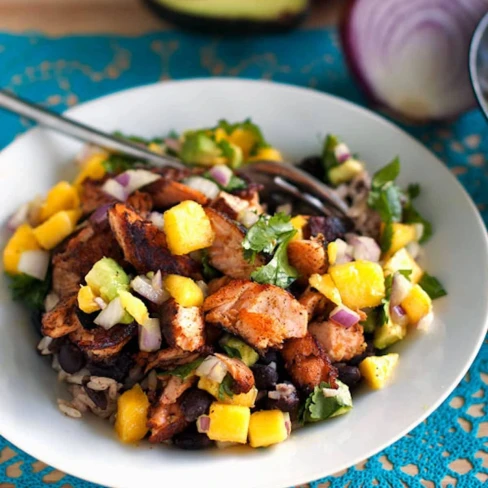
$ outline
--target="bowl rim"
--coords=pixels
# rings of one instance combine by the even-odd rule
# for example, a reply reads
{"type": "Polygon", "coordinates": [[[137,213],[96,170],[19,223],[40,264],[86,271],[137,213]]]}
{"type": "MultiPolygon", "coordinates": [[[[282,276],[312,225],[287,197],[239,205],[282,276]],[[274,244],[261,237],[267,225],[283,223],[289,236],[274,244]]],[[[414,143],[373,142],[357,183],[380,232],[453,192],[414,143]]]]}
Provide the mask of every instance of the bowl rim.
{"type": "Polygon", "coordinates": [[[476,60],[482,37],[486,32],[488,36],[488,12],[486,12],[478,23],[474,31],[470,42],[468,60],[468,68],[471,85],[478,105],[486,120],[488,121],[488,101],[484,101],[485,99],[481,91],[479,80],[476,60]]]}

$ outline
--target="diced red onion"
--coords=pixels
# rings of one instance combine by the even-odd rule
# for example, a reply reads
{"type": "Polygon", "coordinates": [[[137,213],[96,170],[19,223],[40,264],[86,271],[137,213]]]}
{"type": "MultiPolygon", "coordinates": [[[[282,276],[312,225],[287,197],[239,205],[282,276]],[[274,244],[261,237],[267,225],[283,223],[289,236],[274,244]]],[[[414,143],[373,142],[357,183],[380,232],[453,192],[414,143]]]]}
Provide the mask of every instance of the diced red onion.
{"type": "Polygon", "coordinates": [[[220,192],[220,189],[216,183],[206,178],[198,176],[192,176],[183,180],[183,184],[200,192],[208,198],[212,200],[216,198],[220,192]]]}
{"type": "Polygon", "coordinates": [[[205,359],[196,370],[195,373],[198,376],[203,376],[209,379],[218,383],[221,383],[227,373],[227,368],[225,364],[219,359],[212,355],[208,355],[205,359]]]}
{"type": "Polygon", "coordinates": [[[390,317],[393,323],[400,326],[405,327],[408,325],[408,316],[407,316],[405,311],[401,305],[397,305],[393,307],[390,306],[390,317]]]}
{"type": "Polygon", "coordinates": [[[406,249],[413,259],[415,260],[420,257],[421,251],[421,247],[419,243],[415,241],[413,241],[408,244],[407,243],[406,249]]]}
{"type": "Polygon", "coordinates": [[[112,205],[111,204],[107,204],[99,207],[93,212],[89,219],[91,223],[98,224],[100,224],[107,220],[108,216],[108,211],[111,207],[112,205]]]}
{"type": "Polygon", "coordinates": [[[122,178],[126,175],[128,175],[129,180],[126,186],[128,194],[130,194],[141,188],[161,179],[161,176],[153,172],[142,169],[135,170],[127,170],[116,178],[122,178]]]}
{"type": "Polygon", "coordinates": [[[445,1],[423,0],[354,0],[351,4],[341,29],[341,36],[346,57],[353,72],[357,77],[365,90],[374,100],[407,117],[418,120],[439,119],[449,119],[476,105],[469,79],[468,58],[470,40],[475,27],[487,10],[486,0],[451,0],[445,1]]]}
{"type": "Polygon", "coordinates": [[[292,205],[289,203],[285,203],[287,204],[280,205],[276,208],[276,212],[279,213],[283,213],[287,215],[291,215],[292,211],[292,205]]]}
{"type": "Polygon", "coordinates": [[[210,417],[206,415],[201,415],[197,420],[197,429],[199,433],[206,433],[209,431],[210,427],[210,417]]]}
{"type": "Polygon", "coordinates": [[[28,221],[29,211],[29,203],[25,203],[19,207],[16,211],[9,219],[7,223],[7,228],[12,231],[14,231],[21,225],[28,221]]]}
{"type": "Polygon", "coordinates": [[[336,239],[335,243],[337,244],[337,252],[335,264],[342,264],[353,261],[353,251],[354,253],[353,247],[348,245],[346,242],[341,239],[336,239]]]}
{"type": "Polygon", "coordinates": [[[99,306],[100,310],[104,310],[107,306],[107,303],[100,297],[95,297],[94,299],[95,303],[99,306]]]}
{"type": "Polygon", "coordinates": [[[416,241],[420,241],[424,233],[424,225],[421,223],[416,223],[412,225],[414,225],[416,236],[416,241]]]}
{"type": "Polygon", "coordinates": [[[121,322],[121,321],[125,315],[125,311],[122,306],[120,298],[116,297],[109,303],[105,309],[101,311],[95,319],[94,323],[102,327],[106,330],[108,330],[117,324],[121,322]]]}
{"type": "Polygon", "coordinates": [[[130,181],[130,176],[128,172],[123,172],[114,178],[118,183],[124,187],[127,187],[130,181]]]}
{"type": "Polygon", "coordinates": [[[108,195],[120,201],[125,201],[129,194],[126,187],[123,186],[114,179],[109,179],[102,185],[102,191],[108,195]]]}
{"type": "Polygon", "coordinates": [[[343,143],[339,143],[334,150],[334,154],[336,158],[339,163],[342,163],[346,161],[351,158],[351,154],[349,148],[343,143]]]}
{"type": "Polygon", "coordinates": [[[259,220],[259,216],[255,210],[247,209],[242,212],[238,217],[238,221],[247,228],[249,228],[253,225],[259,220]]]}
{"type": "Polygon", "coordinates": [[[407,278],[400,273],[396,272],[393,278],[390,299],[391,308],[400,304],[406,298],[410,291],[413,285],[407,278]]]}
{"type": "Polygon", "coordinates": [[[325,398],[330,398],[335,397],[339,394],[339,390],[338,389],[326,388],[322,388],[322,392],[325,398]]]}
{"type": "Polygon", "coordinates": [[[169,299],[169,295],[162,287],[158,288],[154,287],[151,280],[144,276],[137,276],[131,281],[130,285],[132,289],[145,298],[156,304],[161,304],[169,299]]]}
{"type": "Polygon", "coordinates": [[[181,143],[178,139],[174,138],[167,138],[164,140],[164,144],[168,147],[167,148],[175,152],[176,153],[180,153],[181,149],[181,143]]]}
{"type": "Polygon", "coordinates": [[[379,262],[381,254],[381,250],[378,244],[373,238],[369,237],[362,236],[358,236],[354,234],[348,234],[347,238],[349,243],[353,248],[352,255],[355,260],[364,260],[374,262],[379,262]]]}
{"type": "Polygon", "coordinates": [[[289,412],[283,412],[283,416],[285,424],[285,426],[288,436],[291,434],[291,421],[289,412]]]}
{"type": "Polygon", "coordinates": [[[50,260],[50,256],[49,252],[41,250],[33,250],[29,251],[25,251],[21,254],[18,266],[18,271],[43,281],[45,279],[49,265],[50,260]]]}
{"type": "Polygon", "coordinates": [[[162,274],[160,270],[158,270],[154,275],[151,280],[151,286],[157,290],[161,290],[163,289],[163,285],[162,274]]]}
{"type": "Polygon", "coordinates": [[[159,350],[161,346],[162,340],[162,336],[161,332],[160,323],[157,318],[150,318],[145,322],[143,326],[139,326],[139,350],[146,352],[151,352],[159,350]]]}
{"type": "Polygon", "coordinates": [[[360,319],[360,315],[343,305],[339,305],[333,309],[329,316],[329,319],[341,326],[348,328],[358,323],[360,319]]]}
{"type": "Polygon", "coordinates": [[[233,175],[232,170],[228,166],[224,165],[214,165],[209,171],[210,176],[222,187],[226,188],[230,182],[233,175]]]}
{"type": "Polygon", "coordinates": [[[431,311],[421,319],[419,321],[416,325],[417,329],[424,331],[428,331],[433,321],[434,317],[434,315],[432,311],[431,311]]]}
{"type": "Polygon", "coordinates": [[[60,298],[58,294],[54,292],[50,292],[46,297],[44,301],[44,308],[46,312],[53,310],[60,300],[60,298]]]}
{"type": "Polygon", "coordinates": [[[162,213],[156,212],[151,212],[149,216],[149,220],[160,230],[164,230],[164,216],[162,213]]]}
{"type": "Polygon", "coordinates": [[[203,295],[205,299],[208,295],[208,285],[202,280],[198,280],[196,283],[201,290],[203,294],[203,295]]]}

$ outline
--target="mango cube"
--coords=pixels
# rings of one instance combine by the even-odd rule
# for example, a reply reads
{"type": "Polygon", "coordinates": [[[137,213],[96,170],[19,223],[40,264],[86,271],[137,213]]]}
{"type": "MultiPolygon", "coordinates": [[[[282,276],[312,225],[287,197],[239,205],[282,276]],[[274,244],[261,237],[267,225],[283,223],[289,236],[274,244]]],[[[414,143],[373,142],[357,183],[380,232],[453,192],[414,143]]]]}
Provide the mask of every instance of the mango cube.
{"type": "Polygon", "coordinates": [[[236,405],[231,405],[214,402],[211,406],[209,411],[210,425],[207,435],[212,440],[224,442],[233,442],[246,444],[248,434],[250,418],[250,408],[236,405]]]}
{"type": "Polygon", "coordinates": [[[77,189],[66,181],[61,181],[52,188],[49,192],[44,203],[41,208],[40,213],[40,220],[43,222],[58,212],[64,210],[73,210],[79,208],[80,202],[77,189]]]}
{"type": "Polygon", "coordinates": [[[167,291],[175,300],[179,304],[184,307],[198,307],[203,305],[204,297],[202,290],[196,283],[195,281],[190,278],[177,275],[168,275],[164,281],[164,285],[167,291]]]}
{"type": "Polygon", "coordinates": [[[337,257],[338,250],[338,246],[337,242],[333,241],[334,242],[330,242],[327,246],[327,254],[329,266],[331,266],[335,265],[337,257]]]}
{"type": "Polygon", "coordinates": [[[187,254],[194,251],[208,247],[213,243],[214,237],[214,233],[210,221],[201,205],[193,201],[187,200],[171,208],[164,213],[164,231],[166,235],[168,247],[173,254],[178,255],[187,254]]]}
{"type": "Polygon", "coordinates": [[[414,284],[418,283],[422,276],[424,272],[412,257],[406,249],[403,248],[398,251],[385,262],[384,267],[384,272],[385,276],[387,276],[401,270],[411,270],[412,272],[409,277],[410,281],[414,284]]]}
{"type": "Polygon", "coordinates": [[[108,159],[108,153],[104,152],[94,153],[84,164],[80,172],[74,181],[74,185],[79,191],[83,182],[88,178],[96,180],[100,179],[104,177],[106,173],[103,163],[108,159]]]}
{"type": "Polygon", "coordinates": [[[129,292],[124,290],[119,290],[118,294],[120,298],[121,304],[125,311],[129,314],[135,319],[138,324],[144,326],[147,322],[149,318],[149,314],[148,310],[146,306],[142,300],[137,297],[133,295],[129,292]]]}
{"type": "Polygon", "coordinates": [[[100,310],[100,307],[95,301],[96,296],[90,286],[82,286],[78,292],[77,301],[78,299],[78,307],[84,312],[89,314],[100,310]]]}
{"type": "Polygon", "coordinates": [[[376,307],[380,304],[385,295],[384,277],[382,268],[379,264],[367,261],[356,261],[333,266],[329,268],[329,273],[339,292],[343,303],[348,307],[354,310],[369,307],[376,307]]]}
{"type": "Polygon", "coordinates": [[[258,391],[255,386],[248,393],[235,394],[231,396],[224,395],[219,397],[219,390],[220,384],[214,381],[202,376],[200,378],[197,386],[201,389],[206,391],[217,399],[222,403],[232,405],[236,405],[248,407],[254,407],[255,402],[257,395],[258,391]]]}
{"type": "Polygon", "coordinates": [[[309,279],[309,285],[316,289],[332,302],[337,305],[341,305],[342,303],[341,297],[339,291],[336,286],[329,274],[321,275],[317,274],[313,274],[309,279]]]}
{"type": "Polygon", "coordinates": [[[248,159],[250,153],[258,141],[255,134],[251,131],[238,127],[229,135],[225,137],[233,144],[237,145],[241,149],[244,159],[248,159]]]}
{"type": "Polygon", "coordinates": [[[297,240],[301,240],[304,238],[303,233],[303,229],[309,220],[304,216],[302,215],[298,215],[292,218],[291,218],[290,222],[294,228],[295,229],[297,230],[296,234],[294,235],[292,239],[293,241],[297,240]]]}
{"type": "Polygon", "coordinates": [[[77,210],[67,210],[58,212],[33,230],[34,236],[42,247],[43,248],[48,250],[52,249],[60,243],[75,230],[77,221],[81,215],[81,211],[77,210]]]}
{"type": "Polygon", "coordinates": [[[416,228],[414,224],[410,224],[392,223],[393,229],[392,243],[388,252],[388,256],[393,254],[404,247],[412,241],[416,240],[417,236],[416,228]]]}
{"type": "Polygon", "coordinates": [[[249,444],[254,448],[268,446],[282,442],[288,438],[288,430],[285,423],[290,422],[289,414],[286,414],[279,410],[257,411],[251,415],[249,426],[249,444]]]}
{"type": "Polygon", "coordinates": [[[117,413],[115,425],[116,432],[120,440],[125,443],[131,443],[139,441],[144,438],[148,430],[147,425],[147,417],[149,406],[149,400],[138,383],[132,389],[125,392],[119,397],[117,405],[117,413]]]}
{"type": "Polygon", "coordinates": [[[32,228],[27,224],[23,224],[18,227],[8,242],[3,252],[3,260],[4,268],[7,273],[14,274],[18,274],[18,266],[21,255],[24,251],[39,250],[40,248],[39,244],[35,236],[32,228]]]}
{"type": "Polygon", "coordinates": [[[383,356],[371,356],[364,359],[359,365],[360,372],[369,386],[374,389],[379,389],[383,388],[391,377],[399,359],[399,355],[395,353],[391,353],[383,356]]]}
{"type": "Polygon", "coordinates": [[[422,289],[420,285],[416,284],[412,288],[410,292],[407,296],[401,303],[402,308],[404,309],[409,319],[409,323],[413,325],[418,323],[421,319],[431,312],[432,308],[432,301],[428,294],[422,289]]]}
{"type": "Polygon", "coordinates": [[[282,162],[283,158],[280,152],[276,148],[270,147],[266,147],[258,150],[257,153],[248,160],[249,162],[256,161],[262,161],[260,160],[269,161],[282,162]]]}

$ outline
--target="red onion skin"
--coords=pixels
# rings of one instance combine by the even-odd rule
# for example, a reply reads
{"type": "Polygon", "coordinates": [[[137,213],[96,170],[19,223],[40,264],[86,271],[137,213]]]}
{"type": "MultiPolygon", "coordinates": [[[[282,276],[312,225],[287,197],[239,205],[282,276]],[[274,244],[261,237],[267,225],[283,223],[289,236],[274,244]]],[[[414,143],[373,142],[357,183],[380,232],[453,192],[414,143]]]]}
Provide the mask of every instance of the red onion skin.
{"type": "Polygon", "coordinates": [[[349,328],[353,326],[359,322],[359,316],[351,311],[349,312],[343,309],[340,309],[336,312],[332,311],[329,317],[330,320],[339,325],[345,328],[349,328]]]}
{"type": "Polygon", "coordinates": [[[129,184],[130,179],[130,175],[129,174],[124,172],[114,178],[119,184],[125,187],[129,184]]]}
{"type": "Polygon", "coordinates": [[[108,217],[108,211],[112,206],[112,204],[108,204],[97,208],[92,214],[89,219],[91,223],[98,224],[100,224],[106,221],[108,217]]]}

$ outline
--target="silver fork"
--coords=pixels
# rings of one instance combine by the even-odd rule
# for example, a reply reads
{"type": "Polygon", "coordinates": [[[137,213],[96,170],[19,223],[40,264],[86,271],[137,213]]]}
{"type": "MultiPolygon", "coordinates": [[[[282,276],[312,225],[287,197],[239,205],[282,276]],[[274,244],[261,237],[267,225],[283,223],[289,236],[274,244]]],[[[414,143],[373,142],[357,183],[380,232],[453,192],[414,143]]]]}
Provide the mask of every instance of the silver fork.
{"type": "MultiPolygon", "coordinates": [[[[180,169],[186,167],[182,162],[171,156],[157,154],[135,143],[114,136],[56,113],[38,105],[16,96],[4,90],[0,90],[0,108],[13,112],[46,127],[85,142],[91,143],[111,151],[147,161],[161,167],[166,166],[180,169]]],[[[339,197],[335,191],[309,174],[291,164],[279,163],[272,161],[259,161],[239,168],[239,173],[248,176],[252,181],[257,179],[265,185],[267,191],[275,191],[279,189],[296,198],[307,203],[325,215],[345,217],[348,209],[347,204],[339,197]]]]}

